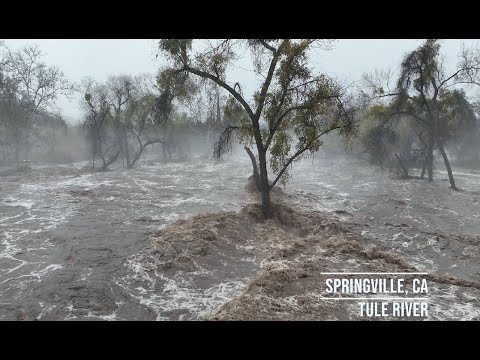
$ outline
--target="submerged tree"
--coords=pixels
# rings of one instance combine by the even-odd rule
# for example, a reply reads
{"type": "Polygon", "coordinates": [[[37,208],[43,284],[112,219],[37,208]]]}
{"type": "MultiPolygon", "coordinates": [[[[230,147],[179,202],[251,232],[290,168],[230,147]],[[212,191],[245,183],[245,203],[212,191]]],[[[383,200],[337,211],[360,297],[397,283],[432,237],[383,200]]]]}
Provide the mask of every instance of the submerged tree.
{"type": "Polygon", "coordinates": [[[137,144],[131,146],[134,148],[133,155],[128,168],[132,168],[139,159],[146,148],[151,145],[165,142],[165,138],[163,128],[166,127],[171,111],[170,103],[166,104],[163,103],[164,93],[156,94],[148,91],[141,91],[137,83],[138,96],[134,98],[133,103],[129,109],[130,115],[130,120],[127,128],[137,144]]]}
{"type": "Polygon", "coordinates": [[[353,130],[353,112],[346,104],[346,91],[336,82],[324,74],[314,75],[309,65],[309,56],[315,47],[326,49],[330,42],[326,41],[306,39],[296,40],[289,39],[221,40],[193,47],[193,40],[171,39],[160,41],[159,48],[168,58],[170,67],[162,72],[158,80],[162,85],[178,90],[184,88],[193,74],[201,80],[213,82],[229,93],[225,113],[230,122],[215,146],[215,155],[219,157],[229,149],[233,132],[238,130],[240,138],[252,161],[256,182],[260,189],[262,197],[262,212],[266,218],[271,217],[270,191],[280,179],[285,182],[288,177],[288,169],[292,162],[300,159],[307,151],[316,152],[322,144],[321,136],[335,130],[348,134],[353,130]],[[249,101],[243,93],[241,84],[227,80],[226,71],[228,66],[246,50],[251,53],[255,73],[263,79],[260,86],[253,96],[253,101],[249,101]],[[270,183],[268,177],[267,154],[270,153],[270,165],[275,175],[274,180],[270,183]],[[248,146],[255,143],[258,156],[258,163],[248,146]]]}
{"type": "Polygon", "coordinates": [[[110,110],[110,114],[113,127],[122,158],[126,161],[126,167],[131,168],[131,160],[128,142],[128,129],[131,125],[131,118],[134,112],[135,103],[134,94],[135,88],[133,76],[125,75],[120,75],[118,76],[110,76],[107,81],[107,99],[110,110]]]}
{"type": "Polygon", "coordinates": [[[400,66],[400,73],[393,91],[385,91],[384,87],[379,81],[370,75],[365,77],[371,91],[369,95],[372,100],[386,98],[390,101],[376,114],[383,116],[389,120],[396,120],[408,118],[417,122],[422,131],[423,137],[420,136],[425,145],[425,164],[428,174],[428,180],[433,182],[433,169],[434,151],[437,146],[441,154],[445,164],[452,189],[457,190],[449,160],[445,150],[445,145],[449,139],[453,137],[455,132],[459,130],[465,122],[465,114],[470,118],[473,113],[468,110],[469,105],[463,92],[451,88],[456,85],[464,83],[473,84],[478,83],[480,67],[480,57],[478,53],[463,50],[457,70],[447,75],[443,60],[440,55],[440,43],[436,40],[429,39],[416,49],[406,54],[400,66]]]}
{"type": "Polygon", "coordinates": [[[118,137],[112,136],[111,132],[112,123],[110,106],[108,102],[108,92],[107,87],[103,84],[97,84],[91,79],[87,79],[85,87],[86,91],[83,104],[85,113],[85,119],[84,126],[87,131],[87,137],[90,143],[92,163],[92,167],[95,167],[95,162],[98,157],[102,160],[101,170],[106,170],[111,164],[115,162],[120,154],[121,149],[118,143],[118,137]]]}
{"type": "Polygon", "coordinates": [[[147,147],[164,141],[160,129],[166,125],[171,111],[171,97],[165,97],[165,93],[154,87],[148,76],[144,75],[135,76],[123,75],[109,77],[106,83],[102,84],[95,83],[92,79],[86,79],[84,83],[85,97],[83,103],[85,114],[85,126],[88,132],[88,137],[90,141],[93,166],[95,166],[95,160],[98,156],[102,161],[101,169],[104,170],[118,159],[121,154],[126,162],[125,168],[131,169],[137,162],[147,147]]]}
{"type": "Polygon", "coordinates": [[[24,144],[25,137],[25,133],[27,125],[25,120],[27,116],[26,111],[27,106],[18,95],[18,89],[14,81],[0,71],[0,124],[2,129],[0,133],[0,140],[4,151],[3,158],[6,160],[8,149],[13,146],[15,155],[15,161],[18,165],[20,158],[20,152],[21,148],[24,144]]]}

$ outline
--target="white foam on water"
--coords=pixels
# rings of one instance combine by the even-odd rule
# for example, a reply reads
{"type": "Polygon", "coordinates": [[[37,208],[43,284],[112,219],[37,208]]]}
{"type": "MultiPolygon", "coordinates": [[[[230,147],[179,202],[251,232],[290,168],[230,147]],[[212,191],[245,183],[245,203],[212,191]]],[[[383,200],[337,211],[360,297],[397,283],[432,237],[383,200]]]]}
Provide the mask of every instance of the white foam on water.
{"type": "MultiPolygon", "coordinates": [[[[22,250],[14,243],[14,236],[11,232],[5,231],[3,234],[3,238],[1,242],[5,247],[0,253],[0,259],[7,259],[15,261],[13,262],[18,262],[18,265],[12,267],[7,269],[0,270],[0,275],[9,274],[19,269],[28,263],[27,261],[15,258],[15,255],[22,250]]],[[[10,281],[9,279],[2,282],[10,281]]]]}
{"type": "Polygon", "coordinates": [[[212,184],[208,183],[202,183],[198,185],[199,190],[200,189],[207,190],[214,188],[214,186],[212,184]]]}
{"type": "Polygon", "coordinates": [[[22,213],[9,217],[4,217],[0,219],[0,224],[6,222],[8,221],[6,220],[14,219],[19,217],[23,215],[23,212],[20,212],[22,213]]]}
{"type": "Polygon", "coordinates": [[[410,236],[403,232],[399,232],[399,233],[394,234],[391,240],[388,241],[396,241],[400,240],[400,237],[402,237],[407,240],[411,242],[412,241],[419,235],[417,234],[413,236],[410,236]]]}
{"type": "Polygon", "coordinates": [[[84,175],[60,181],[57,183],[51,185],[63,188],[64,187],[66,188],[74,186],[85,187],[96,188],[102,186],[106,186],[111,185],[116,182],[113,180],[106,180],[98,181],[97,182],[92,173],[87,175],[84,175]]]}
{"type": "Polygon", "coordinates": [[[235,244],[235,246],[237,250],[248,251],[254,250],[256,248],[252,245],[247,245],[235,244]]]}
{"type": "Polygon", "coordinates": [[[35,203],[33,200],[16,198],[16,197],[9,196],[1,203],[7,206],[18,207],[23,207],[29,210],[31,210],[31,209],[35,203]]]}
{"type": "Polygon", "coordinates": [[[158,182],[151,181],[143,179],[134,179],[134,181],[137,185],[141,186],[146,185],[154,187],[158,187],[159,186],[158,182]],[[138,184],[140,183],[141,185],[138,184]]]}
{"type": "MultiPolygon", "coordinates": [[[[454,176],[460,176],[475,177],[480,178],[480,174],[474,173],[469,173],[456,170],[454,172],[454,176]]],[[[435,171],[443,175],[448,175],[447,171],[443,170],[437,170],[435,171]]]]}
{"type": "Polygon", "coordinates": [[[38,302],[40,305],[41,309],[42,309],[40,314],[38,315],[36,319],[39,320],[40,320],[47,314],[53,310],[56,306],[57,305],[49,305],[45,307],[44,303],[40,301],[38,302]]]}
{"type": "Polygon", "coordinates": [[[0,254],[0,257],[4,257],[11,258],[17,253],[20,251],[20,248],[14,244],[14,237],[15,233],[13,233],[10,231],[4,231],[3,234],[3,239],[1,240],[1,244],[5,246],[5,247],[0,254]]]}
{"type": "Polygon", "coordinates": [[[438,270],[438,266],[434,266],[434,261],[431,259],[426,258],[425,256],[419,253],[409,260],[409,261],[412,265],[416,267],[418,271],[425,272],[434,272],[438,270]]]}
{"type": "Polygon", "coordinates": [[[367,182],[365,183],[357,184],[352,186],[352,188],[357,189],[366,190],[370,190],[375,188],[376,187],[376,183],[372,182],[367,182]]]}
{"type": "Polygon", "coordinates": [[[155,291],[143,288],[139,295],[132,294],[141,304],[145,305],[154,310],[157,314],[157,320],[169,320],[169,318],[163,314],[174,311],[188,311],[193,319],[202,319],[212,314],[222,305],[240,295],[246,286],[247,278],[243,281],[227,281],[213,286],[205,290],[186,287],[182,286],[183,280],[178,281],[164,277],[159,274],[160,278],[167,282],[162,293],[156,293],[155,291]]]}
{"type": "Polygon", "coordinates": [[[41,277],[50,272],[63,268],[63,265],[61,264],[50,264],[43,269],[39,271],[33,271],[29,274],[34,277],[36,277],[39,281],[41,278],[41,277]]]}
{"type": "MultiPolygon", "coordinates": [[[[192,260],[195,266],[198,270],[193,271],[188,273],[189,276],[194,275],[205,275],[214,276],[214,272],[208,270],[203,267],[197,263],[197,262],[193,257],[192,260]]],[[[187,275],[186,273],[185,275],[187,275]]]]}
{"type": "MultiPolygon", "coordinates": [[[[9,274],[28,264],[28,262],[23,260],[17,259],[13,257],[6,257],[6,256],[3,258],[8,258],[15,261],[18,261],[20,264],[9,269],[1,270],[0,273],[1,275],[8,274],[9,274]]],[[[3,283],[9,282],[11,279],[12,278],[8,279],[7,279],[2,282],[3,283]]]]}
{"type": "MultiPolygon", "coordinates": [[[[181,215],[177,213],[173,212],[172,213],[168,213],[164,214],[161,215],[161,219],[166,221],[168,223],[172,223],[179,219],[181,215]]],[[[165,225],[167,225],[166,223],[165,225]]]]}
{"type": "Polygon", "coordinates": [[[73,179],[48,181],[36,184],[22,184],[4,200],[6,206],[22,206],[25,210],[20,215],[2,219],[1,225],[4,230],[0,240],[0,259],[9,260],[7,268],[0,271],[0,283],[5,284],[5,289],[19,288],[26,289],[32,281],[38,281],[49,272],[60,269],[63,265],[59,264],[48,264],[37,257],[32,257],[38,251],[43,251],[53,245],[47,239],[43,241],[40,234],[57,227],[64,223],[74,213],[76,206],[68,201],[70,196],[62,192],[62,186],[82,181],[78,179],[73,179]],[[31,271],[19,270],[27,264],[37,264],[44,267],[39,270],[31,271]],[[20,260],[15,257],[20,253],[30,253],[29,260],[20,260]],[[17,274],[13,277],[6,277],[10,274],[17,274]],[[33,239],[30,234],[36,234],[33,239]]]}
{"type": "Polygon", "coordinates": [[[184,204],[195,204],[210,205],[214,205],[217,203],[216,202],[209,200],[193,196],[188,198],[184,199],[183,198],[166,201],[164,205],[162,203],[161,207],[172,206],[178,206],[184,204]]]}
{"type": "Polygon", "coordinates": [[[263,259],[260,264],[260,268],[263,270],[274,271],[278,271],[287,270],[291,268],[292,267],[292,263],[296,263],[294,261],[285,259],[275,260],[267,260],[263,259]]]}
{"type": "Polygon", "coordinates": [[[419,215],[413,216],[407,213],[406,213],[402,215],[404,216],[403,217],[420,224],[420,225],[424,226],[428,225],[428,221],[424,220],[426,219],[419,218],[419,215]]]}
{"type": "Polygon", "coordinates": [[[455,320],[468,321],[480,319],[480,300],[476,297],[468,294],[464,288],[463,293],[460,293],[460,287],[455,285],[448,285],[447,289],[439,289],[431,290],[429,296],[430,300],[429,313],[429,319],[434,320],[455,320]],[[466,299],[461,299],[462,296],[466,299]]]}
{"type": "Polygon", "coordinates": [[[28,214],[30,214],[30,217],[26,218],[13,222],[12,221],[12,225],[17,225],[30,222],[33,220],[37,219],[37,216],[30,213],[30,211],[28,211],[28,214]]]}
{"type": "Polygon", "coordinates": [[[94,318],[103,320],[108,321],[123,320],[125,319],[119,318],[117,317],[116,310],[111,313],[113,314],[107,315],[97,315],[93,314],[90,310],[86,316],[88,318],[94,318]]]}
{"type": "Polygon", "coordinates": [[[134,272],[123,279],[115,282],[127,291],[142,304],[147,306],[155,311],[157,315],[157,320],[168,320],[166,313],[174,311],[186,311],[190,314],[189,318],[196,319],[202,319],[212,314],[222,305],[240,295],[245,289],[248,279],[240,279],[220,282],[206,289],[196,288],[195,275],[202,275],[215,276],[212,272],[205,269],[195,263],[198,269],[197,271],[187,273],[180,271],[172,278],[166,276],[154,270],[155,277],[151,276],[143,263],[139,263],[140,259],[133,258],[127,260],[126,266],[134,272]],[[135,280],[147,280],[148,287],[142,286],[138,286],[134,294],[128,287],[128,281],[135,280]],[[156,285],[158,280],[165,284],[160,292],[156,285]]]}

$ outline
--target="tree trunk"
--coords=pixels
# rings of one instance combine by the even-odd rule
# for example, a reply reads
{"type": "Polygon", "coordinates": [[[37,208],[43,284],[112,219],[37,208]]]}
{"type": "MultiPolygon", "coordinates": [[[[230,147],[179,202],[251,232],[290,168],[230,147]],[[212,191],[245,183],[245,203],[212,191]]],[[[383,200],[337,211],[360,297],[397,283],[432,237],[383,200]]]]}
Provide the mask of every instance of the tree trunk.
{"type": "Polygon", "coordinates": [[[428,180],[429,182],[433,182],[433,161],[431,157],[429,157],[428,161],[427,159],[427,164],[428,180]]]}
{"type": "Polygon", "coordinates": [[[453,175],[449,162],[447,155],[443,147],[443,145],[439,145],[439,149],[442,155],[447,171],[451,187],[453,190],[458,191],[458,188],[456,187],[453,175]]]}
{"type": "Polygon", "coordinates": [[[426,168],[426,159],[424,159],[422,169],[421,175],[421,179],[423,179],[425,174],[426,168]]]}
{"type": "Polygon", "coordinates": [[[395,156],[398,160],[403,173],[405,174],[403,175],[405,178],[409,178],[408,170],[407,169],[400,157],[395,153],[394,156],[395,154],[395,156]]]}
{"type": "Polygon", "coordinates": [[[104,171],[114,162],[116,161],[121,152],[120,148],[111,158],[106,161],[102,158],[103,162],[103,164],[101,170],[104,171]]]}
{"type": "Polygon", "coordinates": [[[16,139],[15,150],[15,157],[16,165],[18,168],[19,164],[20,152],[20,146],[19,141],[20,140],[16,139]]]}
{"type": "Polygon", "coordinates": [[[261,186],[261,178],[259,173],[256,159],[254,155],[250,149],[246,146],[244,148],[249,156],[251,160],[253,169],[253,173],[256,187],[258,191],[261,191],[262,187],[261,186]]]}
{"type": "Polygon", "coordinates": [[[168,161],[167,157],[166,144],[165,142],[163,143],[162,144],[162,150],[163,158],[164,162],[167,162],[168,161]]]}
{"type": "Polygon", "coordinates": [[[144,148],[143,146],[139,149],[138,153],[134,154],[133,160],[131,162],[127,167],[127,169],[129,169],[133,168],[136,163],[140,157],[143,152],[144,148]]]}
{"type": "Polygon", "coordinates": [[[259,151],[259,157],[260,173],[261,183],[262,205],[262,212],[265,218],[267,219],[272,217],[272,212],[270,200],[270,188],[268,180],[267,164],[266,159],[266,153],[263,151],[259,151]]]}
{"type": "Polygon", "coordinates": [[[129,150],[128,144],[128,140],[126,130],[127,129],[123,128],[123,140],[124,144],[123,146],[125,151],[125,155],[127,164],[127,168],[131,168],[131,162],[129,150]]]}
{"type": "Polygon", "coordinates": [[[426,157],[428,176],[428,180],[429,182],[433,182],[433,154],[434,142],[432,138],[429,142],[427,149],[427,159],[426,157]]]}
{"type": "Polygon", "coordinates": [[[25,160],[24,167],[26,168],[28,163],[29,147],[29,135],[27,132],[25,147],[25,160]]]}
{"type": "Polygon", "coordinates": [[[220,99],[220,95],[217,87],[216,100],[217,100],[216,103],[216,126],[218,129],[221,125],[221,114],[220,99]]]}

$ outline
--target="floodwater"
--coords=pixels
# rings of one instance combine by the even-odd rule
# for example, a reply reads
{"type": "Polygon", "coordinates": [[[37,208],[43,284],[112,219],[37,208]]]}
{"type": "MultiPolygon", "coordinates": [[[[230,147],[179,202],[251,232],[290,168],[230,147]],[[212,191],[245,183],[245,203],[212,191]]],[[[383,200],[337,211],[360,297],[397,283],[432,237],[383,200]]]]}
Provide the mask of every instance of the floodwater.
{"type": "MultiPolygon", "coordinates": [[[[246,154],[236,154],[226,161],[218,164],[207,158],[196,158],[192,162],[143,165],[131,170],[116,169],[102,173],[91,173],[81,170],[85,163],[57,166],[34,166],[32,171],[0,176],[0,320],[173,320],[204,319],[241,293],[250,279],[261,271],[261,261],[252,249],[254,242],[234,247],[238,253],[218,254],[223,270],[213,270],[197,265],[194,271],[149,271],[142,260],[142,253],[150,244],[150,235],[182,218],[206,212],[237,211],[251,200],[244,188],[251,173],[251,165],[246,154]]],[[[480,284],[480,268],[478,257],[480,226],[480,172],[454,168],[457,185],[463,192],[449,190],[446,172],[437,169],[433,185],[421,180],[402,180],[361,160],[350,158],[333,158],[319,154],[314,160],[307,159],[295,164],[291,172],[292,178],[284,190],[292,206],[325,212],[342,221],[358,225],[365,242],[375,244],[400,256],[419,271],[452,275],[480,284]]],[[[480,316],[480,306],[469,303],[468,308],[456,309],[465,312],[467,319],[480,316]]]]}

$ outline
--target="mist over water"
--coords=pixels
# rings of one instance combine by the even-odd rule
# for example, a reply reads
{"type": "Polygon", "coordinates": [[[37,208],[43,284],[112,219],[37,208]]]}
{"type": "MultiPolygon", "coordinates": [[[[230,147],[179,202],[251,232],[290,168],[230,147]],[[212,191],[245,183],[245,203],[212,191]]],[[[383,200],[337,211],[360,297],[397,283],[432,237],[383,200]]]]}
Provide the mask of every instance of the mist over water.
{"type": "Polygon", "coordinates": [[[359,45],[346,40],[336,41],[321,39],[152,39],[149,55],[144,40],[42,41],[42,45],[0,38],[0,320],[359,320],[355,298],[325,299],[323,272],[356,272],[371,275],[419,272],[429,281],[430,320],[480,319],[480,266],[477,253],[480,245],[480,104],[477,92],[480,81],[480,47],[470,41],[430,39],[410,41],[368,40],[359,45]],[[375,46],[376,52],[364,51],[363,65],[356,47],[375,46]],[[113,53],[116,63],[106,67],[113,53]],[[91,61],[79,61],[92,52],[91,61]]]}
{"type": "MultiPolygon", "coordinates": [[[[195,157],[186,162],[168,163],[142,161],[133,170],[115,169],[105,172],[88,172],[81,170],[87,163],[83,162],[66,165],[34,165],[31,172],[0,177],[0,319],[102,319],[106,320],[175,319],[203,319],[213,314],[222,305],[240,295],[247,284],[261,269],[261,257],[253,250],[255,243],[235,244],[211,255],[218,263],[212,271],[209,264],[193,264],[193,270],[173,271],[152,268],[144,260],[143,251],[150,246],[150,235],[180,219],[207,212],[239,211],[244,205],[254,201],[245,189],[251,170],[251,162],[243,151],[236,151],[228,160],[215,164],[209,157],[195,157]]],[[[284,189],[284,196],[291,205],[304,209],[326,212],[343,222],[358,225],[366,243],[374,243],[399,255],[419,270],[450,274],[473,281],[480,280],[480,268],[475,255],[478,244],[464,240],[480,234],[479,172],[456,168],[457,184],[464,192],[452,192],[443,179],[447,176],[440,168],[436,173],[437,181],[432,184],[422,181],[407,181],[353,157],[333,157],[320,152],[313,158],[296,163],[291,172],[293,178],[284,189]]]]}

